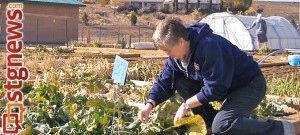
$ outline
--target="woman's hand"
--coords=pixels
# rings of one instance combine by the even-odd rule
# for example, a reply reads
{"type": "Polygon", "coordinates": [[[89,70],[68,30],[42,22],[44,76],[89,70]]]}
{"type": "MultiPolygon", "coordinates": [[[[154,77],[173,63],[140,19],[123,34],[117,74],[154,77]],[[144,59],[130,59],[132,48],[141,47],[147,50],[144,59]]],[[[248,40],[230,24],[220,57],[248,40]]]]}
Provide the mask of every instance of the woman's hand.
{"type": "Polygon", "coordinates": [[[185,104],[189,105],[188,106],[186,109],[184,106],[184,104],[181,104],[181,105],[178,109],[174,118],[174,125],[176,121],[181,119],[182,118],[186,115],[188,111],[187,108],[190,110],[191,109],[202,105],[203,104],[199,102],[196,95],[194,95],[194,96],[186,100],[185,104]]]}
{"type": "Polygon", "coordinates": [[[149,115],[152,108],[152,105],[148,103],[144,106],[144,108],[138,112],[138,119],[143,123],[147,123],[149,119],[149,115]]]}
{"type": "Polygon", "coordinates": [[[182,118],[187,114],[188,110],[183,107],[183,103],[178,109],[174,118],[174,126],[176,122],[176,121],[180,120],[182,118]]]}

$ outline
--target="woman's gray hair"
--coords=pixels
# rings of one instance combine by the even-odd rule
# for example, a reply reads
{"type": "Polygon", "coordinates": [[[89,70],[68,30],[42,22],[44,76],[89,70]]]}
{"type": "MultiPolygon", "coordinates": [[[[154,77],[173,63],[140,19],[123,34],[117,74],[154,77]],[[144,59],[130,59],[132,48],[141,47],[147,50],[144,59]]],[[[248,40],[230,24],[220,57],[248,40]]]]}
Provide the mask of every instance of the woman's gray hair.
{"type": "Polygon", "coordinates": [[[180,38],[182,38],[187,41],[189,41],[189,33],[185,26],[178,20],[172,19],[168,19],[170,20],[166,20],[158,24],[152,38],[153,38],[154,42],[156,48],[159,49],[163,46],[168,45],[174,45],[178,43],[180,38]]]}

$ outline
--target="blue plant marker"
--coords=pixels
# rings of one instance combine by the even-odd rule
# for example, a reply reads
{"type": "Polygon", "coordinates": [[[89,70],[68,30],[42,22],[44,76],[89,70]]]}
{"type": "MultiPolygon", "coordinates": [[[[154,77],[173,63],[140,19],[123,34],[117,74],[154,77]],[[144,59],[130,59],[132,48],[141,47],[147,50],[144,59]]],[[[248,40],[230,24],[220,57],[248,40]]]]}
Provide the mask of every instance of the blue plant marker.
{"type": "Polygon", "coordinates": [[[119,56],[117,55],[116,54],[115,63],[114,61],[114,66],[113,70],[112,77],[116,82],[122,84],[120,85],[125,85],[126,74],[128,66],[128,61],[127,61],[119,56]]]}

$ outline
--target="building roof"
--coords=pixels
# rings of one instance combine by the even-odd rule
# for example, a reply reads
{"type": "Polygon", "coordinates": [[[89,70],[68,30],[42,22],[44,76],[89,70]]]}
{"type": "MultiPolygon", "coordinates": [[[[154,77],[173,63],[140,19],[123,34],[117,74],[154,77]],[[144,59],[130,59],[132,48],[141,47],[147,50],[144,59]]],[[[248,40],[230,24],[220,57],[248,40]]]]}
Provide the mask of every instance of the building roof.
{"type": "Polygon", "coordinates": [[[27,3],[40,4],[55,5],[62,5],[71,6],[86,7],[84,6],[86,5],[81,2],[76,0],[0,0],[3,2],[16,2],[27,3]]]}

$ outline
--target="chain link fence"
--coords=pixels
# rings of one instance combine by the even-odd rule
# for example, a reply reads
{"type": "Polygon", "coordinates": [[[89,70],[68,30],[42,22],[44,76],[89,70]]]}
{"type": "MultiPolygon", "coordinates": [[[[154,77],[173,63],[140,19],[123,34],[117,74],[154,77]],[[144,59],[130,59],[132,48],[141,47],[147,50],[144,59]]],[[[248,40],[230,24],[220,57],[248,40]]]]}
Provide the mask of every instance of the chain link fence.
{"type": "Polygon", "coordinates": [[[123,37],[126,41],[127,40],[129,39],[131,43],[136,42],[152,42],[152,36],[155,29],[155,27],[153,26],[80,26],[79,28],[79,32],[78,41],[84,42],[85,43],[89,43],[93,41],[99,41],[105,46],[114,45],[112,46],[119,45],[120,41],[123,37]]]}

